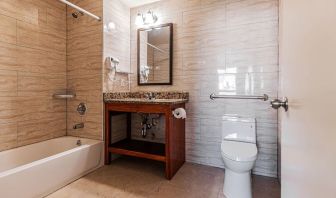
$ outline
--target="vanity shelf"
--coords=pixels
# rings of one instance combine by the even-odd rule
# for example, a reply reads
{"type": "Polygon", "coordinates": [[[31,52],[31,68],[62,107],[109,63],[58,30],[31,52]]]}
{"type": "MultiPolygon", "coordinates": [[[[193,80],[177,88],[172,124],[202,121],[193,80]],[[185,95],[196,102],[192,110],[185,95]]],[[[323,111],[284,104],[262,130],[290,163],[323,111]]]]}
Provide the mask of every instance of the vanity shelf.
{"type": "Polygon", "coordinates": [[[165,162],[166,158],[165,157],[165,144],[143,141],[129,139],[125,139],[118,142],[114,143],[109,147],[109,151],[116,154],[127,155],[131,156],[144,158],[159,161],[165,162]]]}
{"type": "Polygon", "coordinates": [[[165,175],[167,179],[171,179],[185,162],[185,119],[176,119],[171,112],[177,108],[185,108],[185,103],[188,100],[169,100],[154,102],[148,102],[148,100],[105,100],[105,164],[107,165],[114,162],[111,161],[111,153],[149,159],[163,162],[165,165],[165,175]],[[141,141],[132,139],[131,132],[131,113],[142,113],[161,114],[164,116],[165,128],[165,143],[157,143],[146,141],[141,141]],[[112,125],[111,120],[113,116],[121,115],[122,114],[127,115],[127,132],[126,138],[113,144],[111,139],[112,135],[112,125]]]}

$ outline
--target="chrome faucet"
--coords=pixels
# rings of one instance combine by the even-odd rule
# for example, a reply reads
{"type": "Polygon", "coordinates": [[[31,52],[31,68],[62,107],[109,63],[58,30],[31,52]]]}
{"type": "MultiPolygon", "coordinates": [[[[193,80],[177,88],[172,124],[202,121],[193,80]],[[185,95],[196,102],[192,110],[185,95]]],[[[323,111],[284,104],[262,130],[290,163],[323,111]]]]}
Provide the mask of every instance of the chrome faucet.
{"type": "Polygon", "coordinates": [[[84,128],[84,123],[77,123],[79,124],[75,124],[73,127],[73,129],[77,129],[84,128]]]}
{"type": "Polygon", "coordinates": [[[155,99],[155,94],[153,92],[149,92],[144,95],[148,98],[147,99],[151,100],[155,99]]]}

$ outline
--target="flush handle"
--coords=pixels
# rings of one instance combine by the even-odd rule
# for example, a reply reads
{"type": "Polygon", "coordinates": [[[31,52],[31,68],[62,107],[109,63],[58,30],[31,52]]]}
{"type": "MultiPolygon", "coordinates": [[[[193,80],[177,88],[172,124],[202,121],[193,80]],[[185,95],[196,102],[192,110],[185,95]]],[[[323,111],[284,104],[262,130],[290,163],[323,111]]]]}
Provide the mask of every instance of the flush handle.
{"type": "Polygon", "coordinates": [[[271,107],[274,109],[280,109],[278,108],[283,107],[287,113],[289,107],[288,104],[288,99],[289,98],[285,97],[281,100],[279,99],[275,99],[271,101],[271,107]]]}

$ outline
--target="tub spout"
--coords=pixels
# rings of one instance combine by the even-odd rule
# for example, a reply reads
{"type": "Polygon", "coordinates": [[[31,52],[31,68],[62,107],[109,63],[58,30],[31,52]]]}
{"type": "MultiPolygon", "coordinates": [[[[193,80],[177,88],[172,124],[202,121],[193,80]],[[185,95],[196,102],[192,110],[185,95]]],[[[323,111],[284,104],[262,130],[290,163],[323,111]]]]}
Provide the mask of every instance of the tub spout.
{"type": "Polygon", "coordinates": [[[73,127],[73,129],[77,129],[84,128],[84,123],[77,123],[79,124],[75,124],[73,127]]]}

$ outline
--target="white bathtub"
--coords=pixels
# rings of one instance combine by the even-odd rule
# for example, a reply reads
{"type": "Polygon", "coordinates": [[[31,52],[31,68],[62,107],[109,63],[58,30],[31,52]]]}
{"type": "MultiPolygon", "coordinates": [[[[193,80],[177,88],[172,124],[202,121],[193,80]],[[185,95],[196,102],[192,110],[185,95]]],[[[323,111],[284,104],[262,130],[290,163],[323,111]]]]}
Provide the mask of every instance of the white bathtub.
{"type": "Polygon", "coordinates": [[[0,198],[34,198],[45,196],[75,180],[95,169],[102,165],[103,157],[103,142],[94,140],[72,137],[67,136],[17,148],[10,150],[0,152],[0,198]],[[81,140],[82,145],[77,147],[77,140],[81,140]]]}

